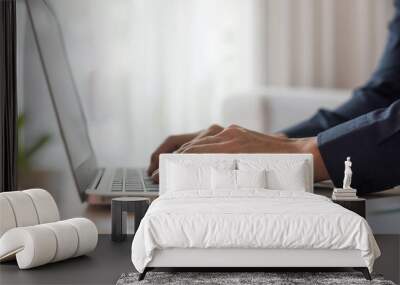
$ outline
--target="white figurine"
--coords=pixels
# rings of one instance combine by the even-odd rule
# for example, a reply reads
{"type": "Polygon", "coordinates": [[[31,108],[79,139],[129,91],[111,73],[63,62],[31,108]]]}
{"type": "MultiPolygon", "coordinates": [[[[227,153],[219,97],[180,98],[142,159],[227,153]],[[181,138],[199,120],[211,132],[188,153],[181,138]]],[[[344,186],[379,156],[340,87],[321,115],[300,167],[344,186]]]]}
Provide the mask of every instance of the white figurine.
{"type": "Polygon", "coordinates": [[[345,162],[344,161],[345,167],[343,183],[343,187],[341,188],[334,188],[334,190],[332,194],[332,199],[335,200],[353,200],[358,198],[357,195],[357,190],[351,187],[352,175],[352,163],[349,156],[348,156],[345,162]]]}
{"type": "Polygon", "coordinates": [[[352,189],[351,185],[352,175],[352,171],[351,166],[352,168],[352,162],[350,161],[350,157],[347,157],[346,161],[344,162],[345,166],[344,176],[343,185],[343,189],[352,189]]]}

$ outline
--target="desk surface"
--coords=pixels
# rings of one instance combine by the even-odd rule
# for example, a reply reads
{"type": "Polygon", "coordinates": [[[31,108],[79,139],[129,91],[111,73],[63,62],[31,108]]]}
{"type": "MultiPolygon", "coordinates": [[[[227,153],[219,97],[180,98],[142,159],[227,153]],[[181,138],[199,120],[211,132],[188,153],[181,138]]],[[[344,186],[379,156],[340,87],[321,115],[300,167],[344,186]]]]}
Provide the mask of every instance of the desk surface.
{"type": "Polygon", "coordinates": [[[115,284],[122,273],[135,271],[131,262],[130,255],[130,251],[132,236],[125,241],[120,243],[111,242],[111,235],[100,235],[98,245],[95,251],[86,256],[83,256],[27,270],[19,270],[15,261],[0,264],[0,284],[4,285],[37,284],[115,284]]]}
{"type": "MultiPolygon", "coordinates": [[[[98,245],[95,251],[86,256],[60,262],[29,270],[19,270],[15,262],[0,264],[0,284],[90,284],[114,284],[122,273],[134,271],[130,256],[130,250],[132,237],[121,243],[112,243],[109,235],[100,235],[98,245]]],[[[375,268],[377,272],[383,273],[386,278],[396,282],[400,282],[400,239],[399,231],[400,227],[400,200],[399,190],[368,195],[367,198],[367,219],[374,229],[377,241],[382,251],[382,256],[377,260],[375,268]]],[[[110,206],[87,206],[82,213],[75,213],[89,218],[95,222],[100,233],[111,233],[110,206]]],[[[320,195],[330,196],[331,191],[316,191],[320,195]]],[[[133,223],[128,223],[128,232],[133,232],[133,223]]]]}
{"type": "MultiPolygon", "coordinates": [[[[133,272],[134,268],[131,262],[130,255],[130,251],[132,236],[129,236],[127,240],[121,243],[111,242],[111,235],[100,235],[97,249],[87,256],[83,256],[27,270],[19,270],[15,261],[0,264],[0,285],[12,285],[31,284],[33,285],[54,284],[115,284],[122,273],[133,272]]],[[[400,280],[399,270],[400,266],[400,236],[392,235],[377,235],[376,239],[381,249],[383,255],[376,261],[375,268],[375,272],[382,274],[388,279],[398,283],[400,280]]],[[[313,269],[308,270],[313,272],[313,269]]]]}

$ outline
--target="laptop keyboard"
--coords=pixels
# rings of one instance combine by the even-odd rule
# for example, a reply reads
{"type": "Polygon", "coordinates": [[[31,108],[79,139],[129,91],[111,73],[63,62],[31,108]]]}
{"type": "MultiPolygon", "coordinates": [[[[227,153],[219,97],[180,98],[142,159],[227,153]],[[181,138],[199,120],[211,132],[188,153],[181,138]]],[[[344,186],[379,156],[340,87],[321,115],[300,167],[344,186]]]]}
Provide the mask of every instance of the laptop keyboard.
{"type": "Polygon", "coordinates": [[[124,172],[122,168],[118,168],[115,173],[112,183],[111,191],[123,191],[124,176],[124,172]]]}
{"type": "Polygon", "coordinates": [[[143,185],[140,173],[137,169],[126,169],[125,184],[125,191],[132,191],[143,190],[143,185]]]}
{"type": "Polygon", "coordinates": [[[127,168],[118,168],[115,173],[112,183],[111,191],[125,192],[135,191],[154,192],[158,192],[158,184],[154,183],[152,179],[148,176],[145,169],[127,168]]]}

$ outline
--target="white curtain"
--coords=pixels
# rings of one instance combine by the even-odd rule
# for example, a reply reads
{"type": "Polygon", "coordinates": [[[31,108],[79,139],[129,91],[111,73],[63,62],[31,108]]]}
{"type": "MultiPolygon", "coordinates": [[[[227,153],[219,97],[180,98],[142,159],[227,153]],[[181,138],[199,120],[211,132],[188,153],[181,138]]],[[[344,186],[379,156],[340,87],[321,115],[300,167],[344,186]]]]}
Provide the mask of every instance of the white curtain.
{"type": "Polygon", "coordinates": [[[61,22],[74,75],[88,115],[92,139],[101,164],[114,165],[143,165],[147,163],[150,153],[168,134],[186,132],[198,130],[218,120],[219,105],[226,94],[230,94],[233,90],[247,88],[253,85],[253,46],[254,42],[253,15],[254,3],[250,1],[230,0],[123,0],[115,1],[85,0],[61,1],[55,0],[49,2],[54,8],[61,22]]]}
{"type": "Polygon", "coordinates": [[[368,77],[376,62],[386,36],[385,28],[393,10],[389,0],[181,0],[49,0],[61,22],[73,71],[89,121],[92,141],[101,164],[114,165],[145,165],[151,152],[168,134],[194,131],[219,120],[220,103],[236,90],[242,90],[260,85],[315,86],[349,88],[360,84],[368,77]]]}
{"type": "Polygon", "coordinates": [[[387,25],[393,14],[393,0],[268,0],[264,1],[260,0],[257,16],[261,22],[257,27],[264,38],[260,46],[264,52],[260,53],[266,64],[260,67],[259,75],[264,83],[277,85],[306,86],[312,86],[338,88],[353,88],[365,82],[375,67],[378,59],[382,52],[387,33],[387,25]]]}

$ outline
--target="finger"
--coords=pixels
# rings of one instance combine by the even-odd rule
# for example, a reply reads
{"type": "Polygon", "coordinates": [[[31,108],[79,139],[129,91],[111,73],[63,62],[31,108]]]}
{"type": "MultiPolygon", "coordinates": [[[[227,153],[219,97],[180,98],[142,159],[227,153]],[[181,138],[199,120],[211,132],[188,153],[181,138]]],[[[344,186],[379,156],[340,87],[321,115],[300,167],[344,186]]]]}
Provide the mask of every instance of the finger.
{"type": "Polygon", "coordinates": [[[218,125],[214,124],[215,125],[212,125],[208,128],[200,132],[194,139],[194,140],[202,138],[207,136],[211,136],[215,135],[224,130],[224,128],[218,125]]]}
{"type": "Polygon", "coordinates": [[[151,178],[155,183],[159,183],[159,170],[157,169],[152,173],[151,178]]]}
{"type": "Polygon", "coordinates": [[[242,135],[246,132],[244,129],[236,127],[229,127],[227,128],[226,128],[215,136],[215,137],[220,138],[224,140],[230,140],[236,137],[238,137],[242,135]]]}
{"type": "Polygon", "coordinates": [[[229,142],[223,142],[221,143],[208,144],[202,145],[198,145],[190,147],[184,150],[182,153],[230,153],[232,152],[229,146],[229,142]]]}
{"type": "Polygon", "coordinates": [[[218,125],[214,124],[208,128],[199,132],[199,134],[189,141],[180,146],[178,150],[175,152],[179,153],[182,152],[184,148],[186,148],[193,143],[205,137],[212,136],[213,136],[219,133],[224,130],[224,128],[218,125]]]}
{"type": "Polygon", "coordinates": [[[151,159],[150,165],[149,166],[147,170],[147,175],[152,175],[153,172],[157,169],[158,165],[159,161],[158,163],[158,158],[156,159],[151,159]]]}
{"type": "Polygon", "coordinates": [[[231,128],[236,128],[249,133],[257,137],[262,139],[266,137],[271,138],[283,139],[287,139],[287,137],[286,135],[282,133],[266,134],[252,130],[242,127],[235,125],[228,127],[231,128]]]}
{"type": "Polygon", "coordinates": [[[212,134],[217,132],[223,129],[223,128],[217,125],[212,125],[207,129],[203,131],[198,133],[194,133],[186,134],[175,136],[169,136],[153,153],[150,160],[150,164],[147,170],[148,175],[150,175],[158,168],[159,162],[159,155],[163,153],[171,153],[175,151],[180,148],[183,143],[191,141],[195,138],[199,138],[207,134],[212,134]]]}
{"type": "Polygon", "coordinates": [[[162,153],[168,153],[172,152],[178,148],[176,144],[177,143],[174,143],[173,139],[167,138],[153,153],[150,160],[150,164],[147,170],[147,174],[150,175],[157,169],[158,169],[159,159],[159,155],[162,153]]]}
{"type": "Polygon", "coordinates": [[[212,136],[209,136],[193,141],[193,143],[191,143],[191,146],[202,145],[218,143],[220,143],[224,141],[224,139],[220,137],[212,136]]]}
{"type": "Polygon", "coordinates": [[[148,175],[152,175],[153,172],[158,168],[159,160],[159,156],[161,153],[165,153],[172,152],[174,148],[165,146],[161,147],[161,145],[156,151],[155,150],[151,156],[149,167],[148,166],[147,173],[148,175]]]}
{"type": "Polygon", "coordinates": [[[177,152],[177,153],[181,153],[185,151],[185,150],[194,146],[201,145],[205,145],[219,143],[223,142],[223,139],[212,136],[208,136],[201,139],[195,140],[182,146],[177,152]]]}
{"type": "Polygon", "coordinates": [[[229,140],[246,136],[250,136],[256,139],[262,139],[266,137],[267,137],[267,135],[241,127],[236,125],[232,125],[225,129],[223,131],[216,135],[216,137],[220,137],[226,139],[224,140],[229,140]]]}
{"type": "MultiPolygon", "coordinates": [[[[182,145],[182,146],[175,152],[180,153],[185,149],[192,145],[197,144],[198,144],[206,139],[208,139],[214,136],[202,136],[204,137],[198,136],[192,140],[182,145]]],[[[213,142],[218,142],[216,141],[210,141],[213,142]]],[[[199,144],[203,144],[205,143],[201,143],[199,144]]]]}
{"type": "Polygon", "coordinates": [[[234,125],[231,125],[227,128],[225,129],[235,129],[247,132],[261,138],[265,136],[265,134],[252,130],[236,125],[232,124],[234,125]]]}
{"type": "Polygon", "coordinates": [[[193,140],[191,141],[186,143],[181,146],[176,152],[177,153],[179,153],[184,149],[188,147],[193,143],[194,143],[195,140],[193,140]]]}

